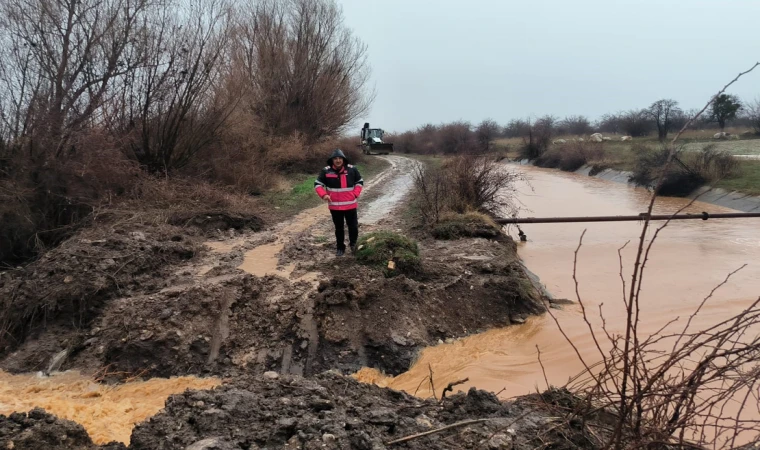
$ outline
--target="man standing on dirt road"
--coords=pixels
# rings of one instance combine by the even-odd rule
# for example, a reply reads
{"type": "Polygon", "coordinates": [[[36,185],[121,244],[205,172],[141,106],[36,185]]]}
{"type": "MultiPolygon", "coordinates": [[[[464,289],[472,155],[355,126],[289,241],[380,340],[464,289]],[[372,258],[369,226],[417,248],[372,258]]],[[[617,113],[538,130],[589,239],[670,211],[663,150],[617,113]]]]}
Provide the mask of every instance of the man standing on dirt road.
{"type": "Polygon", "coordinates": [[[328,205],[334,223],[337,248],[336,256],[343,256],[346,248],[345,243],[344,221],[348,225],[349,233],[349,245],[353,254],[356,250],[356,244],[358,237],[358,219],[357,210],[358,200],[363,188],[363,180],[357,168],[351,165],[345,155],[340,149],[336,149],[327,161],[327,166],[323,168],[315,181],[315,191],[328,205]]]}

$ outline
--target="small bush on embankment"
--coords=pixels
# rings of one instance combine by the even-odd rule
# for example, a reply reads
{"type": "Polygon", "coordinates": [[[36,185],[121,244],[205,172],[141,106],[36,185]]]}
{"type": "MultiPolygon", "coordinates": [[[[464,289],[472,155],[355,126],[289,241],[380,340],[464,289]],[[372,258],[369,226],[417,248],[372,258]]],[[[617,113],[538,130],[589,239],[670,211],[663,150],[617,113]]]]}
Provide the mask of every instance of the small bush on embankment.
{"type": "Polygon", "coordinates": [[[569,142],[555,146],[534,160],[536,166],[547,168],[558,168],[564,171],[575,171],[588,164],[599,161],[604,160],[604,152],[603,143],[587,142],[569,142]]]}
{"type": "Polygon", "coordinates": [[[383,269],[386,276],[390,277],[399,274],[411,275],[421,272],[421,262],[417,243],[413,240],[397,233],[385,231],[380,231],[367,234],[361,238],[357,244],[356,258],[359,263],[370,266],[374,266],[383,269]],[[392,261],[395,267],[391,268],[388,263],[392,261]]]}
{"type": "Polygon", "coordinates": [[[436,237],[442,239],[455,239],[473,233],[466,230],[468,223],[478,224],[478,232],[493,236],[493,232],[483,230],[497,228],[492,220],[486,221],[486,215],[508,215],[515,210],[514,195],[516,182],[523,178],[519,173],[501,165],[495,159],[482,155],[478,156],[464,155],[450,159],[440,166],[427,165],[427,167],[419,166],[414,175],[416,198],[414,208],[419,212],[423,225],[436,237]]]}
{"type": "MultiPolygon", "coordinates": [[[[705,184],[713,183],[736,174],[738,167],[738,162],[729,153],[716,150],[715,145],[707,145],[699,152],[686,152],[678,149],[664,177],[659,193],[668,196],[686,196],[705,184]]],[[[667,146],[656,149],[642,147],[637,157],[633,173],[629,180],[639,186],[654,187],[663,172],[669,152],[667,146]]]]}
{"type": "Polygon", "coordinates": [[[501,228],[490,216],[477,212],[470,212],[463,214],[457,214],[451,213],[444,215],[438,223],[434,225],[431,232],[434,238],[444,240],[450,240],[469,237],[475,237],[491,239],[497,239],[502,236],[501,228]]]}

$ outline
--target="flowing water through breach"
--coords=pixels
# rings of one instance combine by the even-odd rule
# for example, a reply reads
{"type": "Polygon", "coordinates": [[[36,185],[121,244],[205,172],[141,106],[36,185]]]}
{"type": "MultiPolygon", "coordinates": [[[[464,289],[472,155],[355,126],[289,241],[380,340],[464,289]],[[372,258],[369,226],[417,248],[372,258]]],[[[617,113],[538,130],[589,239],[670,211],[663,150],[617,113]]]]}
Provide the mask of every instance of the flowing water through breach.
{"type": "Polygon", "coordinates": [[[94,442],[102,444],[114,441],[120,441],[128,444],[134,425],[154,415],[163,408],[166,400],[170,395],[181,393],[188,389],[209,389],[220,384],[220,380],[211,378],[181,377],[166,379],[153,379],[110,386],[95,382],[91,378],[75,372],[58,373],[48,377],[42,377],[35,374],[11,375],[0,371],[0,414],[6,415],[17,411],[26,412],[36,407],[40,407],[61,418],[74,421],[84,426],[94,442]]]}

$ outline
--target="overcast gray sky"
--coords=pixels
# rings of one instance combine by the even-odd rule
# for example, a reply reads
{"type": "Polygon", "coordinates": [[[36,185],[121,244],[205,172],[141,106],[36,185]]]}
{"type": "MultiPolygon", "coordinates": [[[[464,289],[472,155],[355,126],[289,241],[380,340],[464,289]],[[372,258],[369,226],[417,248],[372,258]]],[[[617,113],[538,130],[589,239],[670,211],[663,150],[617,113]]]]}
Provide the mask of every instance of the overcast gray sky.
{"type": "MultiPolygon", "coordinates": [[[[366,120],[387,130],[402,131],[427,123],[435,124],[461,119],[475,123],[489,117],[502,124],[513,118],[553,114],[559,116],[582,114],[594,119],[607,112],[644,107],[661,98],[674,98],[686,109],[702,106],[710,96],[736,75],[760,59],[760,0],[338,0],[343,6],[347,24],[367,44],[372,68],[372,83],[378,95],[366,120]]],[[[729,92],[750,100],[760,95],[760,70],[739,81],[729,92]]]]}

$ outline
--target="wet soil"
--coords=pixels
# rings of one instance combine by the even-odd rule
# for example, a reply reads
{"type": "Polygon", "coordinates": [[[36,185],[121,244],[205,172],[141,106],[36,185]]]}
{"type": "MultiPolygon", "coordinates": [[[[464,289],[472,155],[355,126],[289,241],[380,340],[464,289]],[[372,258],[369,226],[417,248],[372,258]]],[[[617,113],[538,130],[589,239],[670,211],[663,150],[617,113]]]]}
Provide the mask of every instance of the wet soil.
{"type": "Polygon", "coordinates": [[[270,448],[379,450],[393,447],[415,449],[498,449],[527,448],[535,443],[534,438],[552,419],[547,418],[548,405],[533,401],[502,403],[491,393],[474,389],[447,398],[441,402],[417,399],[405,393],[363,384],[333,373],[326,373],[310,379],[287,377],[240,380],[212,391],[190,392],[170,398],[164,412],[135,428],[130,448],[178,450],[187,448],[246,449],[270,448]],[[408,436],[430,431],[469,419],[476,419],[480,422],[396,444],[390,443],[408,436]]]}
{"type": "MultiPolygon", "coordinates": [[[[184,448],[202,439],[223,439],[189,448],[255,448],[259,445],[278,447],[292,440],[304,428],[288,421],[283,432],[267,423],[277,417],[281,393],[263,408],[251,401],[285,383],[267,378],[247,385],[255,394],[239,392],[242,380],[269,372],[308,377],[331,369],[346,375],[368,366],[393,375],[407,370],[422,347],[522,320],[528,315],[541,313],[545,306],[521,266],[512,240],[472,238],[443,242],[427,239],[420,242],[423,271],[413,277],[386,278],[381,270],[360,265],[350,256],[335,258],[331,223],[326,205],[302,213],[290,220],[261,231],[259,220],[231,221],[222,214],[179,218],[171,224],[134,227],[124,224],[85,230],[25,269],[0,274],[0,297],[7,303],[0,322],[9,330],[0,347],[0,369],[16,372],[75,369],[98,374],[103,382],[116,382],[135,377],[165,377],[177,375],[219,375],[232,382],[221,389],[196,395],[211,397],[192,401],[220,407],[201,409],[189,420],[185,403],[169,401],[168,413],[148,421],[133,437],[133,448],[184,448]],[[200,422],[209,425],[172,443],[159,443],[157,436],[169,429],[149,428],[160,421],[189,423],[188,433],[200,422]],[[253,408],[262,424],[260,431],[237,423],[250,415],[253,408]]],[[[381,229],[404,230],[406,226],[398,208],[415,163],[405,158],[392,158],[392,168],[368,187],[369,203],[360,207],[360,233],[381,229]]],[[[428,426],[367,418],[370,428],[347,434],[341,424],[358,410],[346,409],[333,424],[335,440],[318,433],[321,444],[333,448],[382,448],[379,430],[394,435],[428,426]]],[[[287,378],[296,391],[341,384],[343,395],[375,395],[386,399],[387,408],[393,408],[392,401],[417,402],[401,393],[357,384],[336,375],[314,381],[287,378]]],[[[439,448],[475,448],[485,435],[477,432],[465,447],[452,445],[439,448]]],[[[451,420],[432,417],[433,426],[451,420]]],[[[377,414],[368,403],[365,414],[377,414]]],[[[314,411],[329,416],[331,408],[314,411]]],[[[334,389],[331,402],[340,400],[334,389]]]]}
{"type": "MultiPolygon", "coordinates": [[[[169,398],[163,411],[136,427],[128,449],[194,450],[271,449],[341,449],[378,450],[390,448],[425,449],[528,449],[544,444],[547,449],[593,448],[588,425],[564,419],[561,403],[569,401],[566,394],[555,394],[550,397],[535,396],[511,402],[502,402],[492,393],[474,389],[446,397],[440,401],[419,399],[404,393],[357,382],[349,378],[328,372],[309,379],[268,373],[264,376],[239,378],[213,390],[189,391],[169,398]]],[[[127,449],[121,442],[95,446],[83,428],[75,423],[59,419],[39,409],[29,413],[0,416],[0,449],[127,449]]]]}
{"type": "Polygon", "coordinates": [[[324,270],[330,280],[320,283],[315,301],[316,318],[320,335],[320,353],[315,367],[321,370],[335,368],[351,373],[362,367],[376,368],[387,374],[397,375],[407,370],[422,348],[448,340],[523,321],[526,316],[541,313],[545,308],[515,256],[514,243],[503,243],[481,239],[465,239],[445,243],[430,240],[421,243],[423,273],[411,278],[401,275],[388,279],[377,269],[361,266],[349,259],[340,260],[324,270]]]}
{"type": "Polygon", "coordinates": [[[15,413],[8,416],[0,416],[0,448],[20,450],[37,450],[41,449],[60,450],[68,449],[87,450],[105,449],[112,450],[119,450],[127,448],[122,444],[116,443],[99,446],[94,444],[85,430],[82,426],[71,421],[60,419],[47,413],[41,409],[35,409],[27,413],[15,413]]]}
{"type": "Polygon", "coordinates": [[[224,253],[209,252],[196,263],[190,263],[169,286],[107,301],[96,317],[67,339],[69,347],[64,347],[59,333],[42,335],[6,359],[22,367],[41,366],[64,348],[72,348],[63,367],[94,371],[108,366],[108,379],[134,376],[165,377],[190,374],[230,377],[273,370],[284,373],[308,375],[335,368],[347,374],[368,366],[394,376],[408,369],[422,347],[524,320],[527,315],[540,313],[545,309],[516,257],[514,243],[469,238],[452,242],[424,241],[421,245],[423,271],[412,279],[402,275],[387,279],[380,269],[358,265],[352,257],[335,258],[331,244],[321,243],[319,236],[299,231],[280,256],[280,267],[290,268],[290,273],[273,270],[271,275],[255,276],[233,266],[245,263],[224,253]],[[197,274],[208,258],[217,258],[217,265],[201,275],[197,274]]]}
{"type": "Polygon", "coordinates": [[[91,229],[78,234],[25,268],[0,273],[0,298],[3,302],[3,309],[0,313],[0,325],[4,332],[0,337],[0,353],[3,357],[2,369],[16,372],[45,370],[53,355],[64,350],[75,352],[83,343],[83,331],[89,327],[93,319],[102,315],[105,306],[113,299],[157,291],[173,284],[182,282],[182,276],[172,273],[175,266],[194,257],[200,249],[200,239],[192,231],[168,225],[147,228],[117,227],[110,229],[91,229]]]}

